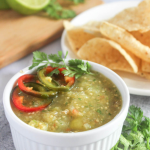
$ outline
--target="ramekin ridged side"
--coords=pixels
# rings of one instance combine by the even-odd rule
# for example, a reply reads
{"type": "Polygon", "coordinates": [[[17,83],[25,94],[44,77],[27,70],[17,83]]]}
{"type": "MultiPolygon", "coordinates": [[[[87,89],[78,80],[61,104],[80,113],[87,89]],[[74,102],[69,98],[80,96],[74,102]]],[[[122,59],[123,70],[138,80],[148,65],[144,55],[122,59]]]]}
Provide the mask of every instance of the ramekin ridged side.
{"type": "Polygon", "coordinates": [[[58,147],[46,145],[38,143],[29,139],[25,137],[14,129],[12,126],[11,127],[10,125],[13,138],[14,143],[16,150],[109,150],[115,145],[119,138],[121,133],[122,127],[121,125],[114,133],[113,133],[107,137],[99,141],[94,142],[86,145],[84,145],[73,147],[58,147]]]}

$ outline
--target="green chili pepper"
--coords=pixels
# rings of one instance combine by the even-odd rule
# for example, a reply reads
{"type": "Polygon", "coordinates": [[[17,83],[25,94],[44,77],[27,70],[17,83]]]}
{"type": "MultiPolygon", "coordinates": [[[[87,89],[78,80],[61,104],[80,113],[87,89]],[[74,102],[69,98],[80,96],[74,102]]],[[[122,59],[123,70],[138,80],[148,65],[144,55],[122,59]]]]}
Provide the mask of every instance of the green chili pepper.
{"type": "MultiPolygon", "coordinates": [[[[47,74],[54,70],[55,68],[48,66],[48,67],[43,69],[39,71],[38,72],[37,74],[40,81],[48,88],[55,91],[68,91],[72,85],[73,85],[75,81],[75,77],[70,77],[64,76],[64,78],[66,82],[67,83],[68,83],[66,86],[62,85],[58,85],[56,81],[51,78],[51,81],[49,81],[47,77],[44,75],[47,74]]],[[[58,69],[60,72],[60,74],[64,75],[61,73],[64,69],[66,68],[58,68],[58,69]]],[[[49,78],[50,80],[50,77],[49,78]]]]}

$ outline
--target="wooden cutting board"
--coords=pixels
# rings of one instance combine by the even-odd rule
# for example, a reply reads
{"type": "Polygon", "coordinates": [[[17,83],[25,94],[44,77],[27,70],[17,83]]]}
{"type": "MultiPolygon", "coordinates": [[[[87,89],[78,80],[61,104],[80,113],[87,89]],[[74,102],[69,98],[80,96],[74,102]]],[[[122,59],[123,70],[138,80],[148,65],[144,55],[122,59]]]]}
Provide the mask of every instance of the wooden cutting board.
{"type": "MultiPolygon", "coordinates": [[[[48,18],[39,16],[39,15],[24,16],[19,14],[12,10],[2,10],[4,11],[0,11],[0,68],[1,68],[23,57],[27,55],[35,50],[37,50],[42,47],[60,37],[63,30],[63,20],[52,20],[48,18]]],[[[86,3],[78,5],[79,6],[72,6],[71,8],[78,14],[92,7],[102,4],[103,2],[99,0],[87,0],[86,3]]]]}

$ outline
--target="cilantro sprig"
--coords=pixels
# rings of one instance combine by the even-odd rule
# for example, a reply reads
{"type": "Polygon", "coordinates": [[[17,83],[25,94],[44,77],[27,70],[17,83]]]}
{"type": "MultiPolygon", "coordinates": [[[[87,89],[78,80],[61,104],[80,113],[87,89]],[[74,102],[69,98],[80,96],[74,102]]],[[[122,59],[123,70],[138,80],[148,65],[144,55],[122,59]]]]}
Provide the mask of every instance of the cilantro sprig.
{"type": "Polygon", "coordinates": [[[68,0],[74,3],[75,4],[84,3],[86,1],[84,0],[68,0]]]}
{"type": "Polygon", "coordinates": [[[58,54],[53,54],[47,55],[46,53],[38,51],[34,51],[36,52],[33,52],[33,57],[32,64],[29,68],[29,69],[33,69],[33,68],[37,67],[37,70],[41,70],[41,69],[46,67],[50,65],[52,67],[56,67],[55,71],[54,69],[50,74],[47,75],[52,76],[54,74],[59,74],[59,72],[58,68],[66,68],[66,70],[63,70],[62,73],[66,76],[73,77],[74,75],[76,79],[80,77],[84,74],[92,74],[90,70],[91,67],[88,62],[84,63],[84,61],[77,59],[72,59],[68,61],[68,64],[66,64],[65,60],[66,60],[68,53],[67,51],[66,54],[64,58],[63,59],[62,52],[63,51],[58,51],[58,54]]]}
{"type": "Polygon", "coordinates": [[[44,10],[51,18],[58,19],[63,19],[72,18],[76,16],[76,13],[72,10],[63,8],[56,0],[50,0],[50,2],[48,6],[44,8],[44,10]]]}
{"type": "Polygon", "coordinates": [[[123,130],[119,140],[117,143],[111,150],[150,150],[149,139],[150,141],[150,118],[143,116],[143,111],[139,108],[135,106],[131,105],[133,106],[130,106],[128,115],[127,116],[125,123],[126,125],[123,126],[123,130]]]}

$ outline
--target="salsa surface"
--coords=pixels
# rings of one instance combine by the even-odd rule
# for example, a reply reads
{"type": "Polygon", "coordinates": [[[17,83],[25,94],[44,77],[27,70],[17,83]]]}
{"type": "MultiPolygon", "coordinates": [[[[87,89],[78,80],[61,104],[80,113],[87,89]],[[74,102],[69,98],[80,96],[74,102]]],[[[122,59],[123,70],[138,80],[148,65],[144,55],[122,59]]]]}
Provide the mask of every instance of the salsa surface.
{"type": "MultiPolygon", "coordinates": [[[[87,74],[80,77],[80,78],[76,79],[75,83],[70,91],[64,92],[59,92],[55,98],[53,98],[53,102],[47,107],[43,110],[40,111],[27,113],[28,112],[23,112],[17,109],[11,101],[12,108],[17,117],[21,119],[24,122],[36,128],[52,132],[67,132],[65,133],[85,131],[96,128],[101,126],[112,120],[120,111],[122,106],[122,98],[120,93],[116,86],[107,78],[103,75],[97,72],[93,72],[94,75],[87,74]]],[[[29,95],[30,103],[35,106],[38,105],[38,98],[33,97],[29,95]]],[[[24,95],[24,93],[20,91],[19,95],[24,95]]],[[[29,104],[23,104],[26,105],[31,105],[29,104]]]]}

